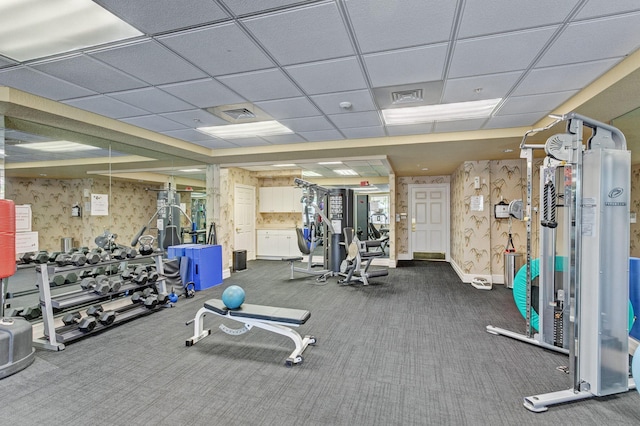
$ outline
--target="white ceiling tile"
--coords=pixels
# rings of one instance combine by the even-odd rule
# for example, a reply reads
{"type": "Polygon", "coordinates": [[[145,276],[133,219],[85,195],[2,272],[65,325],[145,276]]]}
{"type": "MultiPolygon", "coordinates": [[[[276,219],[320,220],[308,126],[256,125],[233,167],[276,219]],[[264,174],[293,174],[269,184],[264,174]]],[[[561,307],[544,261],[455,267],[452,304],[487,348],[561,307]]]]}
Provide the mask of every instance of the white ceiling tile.
{"type": "Polygon", "coordinates": [[[503,98],[513,87],[516,82],[521,76],[523,72],[519,72],[501,73],[481,76],[477,76],[447,80],[445,84],[442,103],[448,103],[461,102],[485,99],[503,98]],[[476,89],[480,89],[479,93],[476,89]]]}
{"type": "Polygon", "coordinates": [[[145,42],[108,49],[90,54],[91,56],[104,62],[150,84],[155,85],[187,80],[192,80],[205,77],[207,75],[165,47],[153,41],[145,41],[145,42]]]}
{"type": "Polygon", "coordinates": [[[614,59],[569,65],[535,69],[529,72],[525,79],[520,83],[512,95],[517,96],[544,93],[549,93],[583,88],[608,70],[621,60],[619,58],[614,59]]]}
{"type": "Polygon", "coordinates": [[[192,129],[180,129],[178,130],[162,131],[163,134],[179,139],[186,141],[193,142],[199,142],[211,140],[211,136],[199,131],[192,129]]]}
{"type": "Polygon", "coordinates": [[[490,118],[483,128],[485,129],[506,128],[528,126],[532,126],[548,114],[545,112],[536,112],[534,113],[520,114],[497,116],[490,118]]]}
{"type": "Polygon", "coordinates": [[[198,127],[228,124],[228,122],[208,112],[201,109],[196,109],[194,110],[188,110],[163,114],[161,116],[185,125],[187,127],[198,127]]]}
{"type": "Polygon", "coordinates": [[[373,127],[368,127],[350,128],[342,129],[342,133],[348,138],[354,139],[361,138],[366,138],[385,137],[385,132],[383,126],[375,126],[373,127]]]}
{"type": "Polygon", "coordinates": [[[159,89],[151,87],[147,88],[109,94],[109,96],[139,108],[155,113],[162,113],[193,109],[193,106],[159,89]]]}
{"type": "Polygon", "coordinates": [[[261,137],[272,144],[282,144],[303,143],[307,141],[297,134],[284,134],[286,135],[263,136],[261,137]]]}
{"type": "Polygon", "coordinates": [[[214,79],[200,80],[161,86],[159,88],[189,103],[202,108],[246,102],[245,99],[214,79]]]}
{"type": "Polygon", "coordinates": [[[442,79],[447,50],[447,44],[439,44],[381,53],[365,55],[364,60],[373,87],[379,87],[437,80],[442,79]]]}
{"type": "Polygon", "coordinates": [[[25,67],[18,67],[5,70],[0,70],[0,85],[12,87],[23,91],[54,100],[60,100],[87,96],[95,94],[95,92],[72,84],[25,67]]]}
{"type": "Polygon", "coordinates": [[[320,115],[320,113],[316,107],[305,97],[297,97],[295,98],[281,99],[277,100],[260,102],[256,102],[255,105],[276,120],[291,118],[314,116],[320,115]]]}
{"type": "Polygon", "coordinates": [[[378,111],[367,111],[365,112],[355,112],[347,114],[342,114],[330,115],[329,118],[334,124],[334,125],[340,129],[362,127],[381,126],[382,124],[378,111]]]}
{"type": "Polygon", "coordinates": [[[303,93],[293,84],[281,70],[277,69],[264,70],[218,77],[217,79],[224,84],[247,99],[254,102],[258,101],[299,96],[303,93]]]}
{"type": "Polygon", "coordinates": [[[330,2],[290,9],[281,12],[264,15],[254,18],[247,18],[242,21],[249,30],[281,65],[286,65],[346,56],[355,54],[342,19],[335,3],[330,2]]]}
{"type": "Polygon", "coordinates": [[[357,90],[310,96],[311,98],[316,105],[326,114],[332,114],[358,112],[375,110],[376,106],[368,90],[357,90]],[[351,103],[351,108],[347,109],[343,109],[339,104],[344,101],[347,101],[351,103]]]}
{"type": "Polygon", "coordinates": [[[343,140],[344,138],[341,133],[336,130],[322,130],[318,131],[313,131],[297,132],[309,142],[314,142],[334,140],[343,140]]]}
{"type": "Polygon", "coordinates": [[[308,94],[315,94],[336,92],[353,90],[358,89],[365,89],[367,85],[358,62],[354,57],[346,58],[287,67],[286,70],[304,91],[308,94]]]}
{"type": "Polygon", "coordinates": [[[549,40],[556,28],[546,28],[542,29],[510,33],[500,35],[457,41],[449,72],[449,78],[453,78],[520,70],[527,68],[549,40]]]}
{"type": "Polygon", "coordinates": [[[640,45],[640,33],[638,29],[640,25],[640,12],[616,17],[585,21],[570,24],[563,32],[541,59],[535,66],[549,66],[570,63],[582,62],[610,58],[623,57],[636,50],[640,45]]]}
{"type": "Polygon", "coordinates": [[[464,8],[458,34],[458,38],[464,38],[482,35],[493,34],[549,25],[556,25],[562,23],[577,3],[577,0],[559,2],[555,0],[540,0],[533,2],[516,2],[509,0],[493,0],[489,2],[482,0],[465,0],[464,8]]]}
{"type": "Polygon", "coordinates": [[[104,116],[118,119],[119,118],[130,117],[134,116],[147,115],[149,112],[112,98],[103,95],[99,95],[65,101],[63,103],[85,110],[99,114],[104,116]]]}
{"type": "Polygon", "coordinates": [[[145,116],[141,116],[137,117],[125,118],[121,119],[121,121],[140,127],[157,132],[162,132],[184,128],[185,126],[157,115],[149,115],[145,116]]]}
{"type": "Polygon", "coordinates": [[[589,0],[586,5],[584,5],[575,18],[577,20],[605,16],[627,12],[640,11],[640,3],[636,0],[618,0],[614,1],[608,0],[589,0]]]}
{"type": "Polygon", "coordinates": [[[472,131],[481,129],[483,125],[488,119],[484,118],[482,119],[463,120],[455,121],[448,121],[436,122],[434,128],[435,133],[451,132],[455,132],[472,131]]]}
{"type": "Polygon", "coordinates": [[[279,122],[288,128],[296,132],[306,132],[320,130],[334,129],[334,126],[323,116],[319,116],[315,117],[308,117],[288,119],[279,120],[279,122]]]}
{"type": "Polygon", "coordinates": [[[308,3],[308,1],[300,0],[262,0],[258,1],[252,0],[222,0],[235,15],[241,15],[265,11],[292,5],[299,3],[308,3]]]}
{"type": "Polygon", "coordinates": [[[432,2],[421,0],[413,0],[409,1],[345,1],[351,22],[355,31],[356,38],[362,52],[366,53],[411,46],[442,42],[448,40],[452,29],[457,2],[453,1],[432,2]]]}
{"type": "Polygon", "coordinates": [[[234,23],[226,23],[202,29],[183,32],[173,35],[158,37],[159,41],[212,76],[216,76],[249,71],[273,67],[273,63],[253,41],[234,23]]]}
{"type": "Polygon", "coordinates": [[[43,72],[71,82],[99,93],[105,93],[132,89],[146,86],[146,83],[136,79],[114,68],[100,62],[86,55],[78,55],[59,60],[33,65],[34,68],[43,72]]]}
{"type": "Polygon", "coordinates": [[[423,123],[425,124],[406,125],[390,126],[386,126],[387,132],[390,136],[397,136],[419,134],[425,134],[432,133],[433,123],[423,123]]]}
{"type": "Polygon", "coordinates": [[[511,97],[508,98],[496,114],[496,116],[532,113],[546,111],[551,111],[567,100],[577,92],[576,90],[567,91],[534,95],[511,97]]]}
{"type": "Polygon", "coordinates": [[[180,28],[184,28],[228,18],[227,14],[212,0],[189,0],[188,4],[171,0],[135,1],[107,0],[95,0],[102,6],[140,30],[148,34],[154,34],[180,28]]]}

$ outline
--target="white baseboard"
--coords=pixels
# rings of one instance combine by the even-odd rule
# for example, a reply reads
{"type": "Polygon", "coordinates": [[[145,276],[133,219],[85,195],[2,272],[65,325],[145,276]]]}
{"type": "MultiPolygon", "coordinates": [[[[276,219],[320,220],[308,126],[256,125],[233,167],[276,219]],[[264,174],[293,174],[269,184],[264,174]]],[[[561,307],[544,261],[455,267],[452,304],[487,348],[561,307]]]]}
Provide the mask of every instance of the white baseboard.
{"type": "Polygon", "coordinates": [[[230,268],[227,268],[223,270],[223,280],[231,277],[231,272],[230,268]]]}
{"type": "Polygon", "coordinates": [[[468,274],[464,272],[454,260],[451,260],[450,263],[463,283],[470,283],[475,278],[482,278],[493,284],[504,284],[504,276],[500,274],[468,274]]]}

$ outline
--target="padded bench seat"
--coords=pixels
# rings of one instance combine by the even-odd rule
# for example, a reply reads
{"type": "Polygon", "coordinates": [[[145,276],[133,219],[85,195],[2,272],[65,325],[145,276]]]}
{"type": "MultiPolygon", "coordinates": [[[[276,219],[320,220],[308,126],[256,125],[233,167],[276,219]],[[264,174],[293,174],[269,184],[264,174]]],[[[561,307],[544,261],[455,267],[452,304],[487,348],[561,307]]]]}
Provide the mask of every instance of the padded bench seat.
{"type": "Polygon", "coordinates": [[[211,334],[211,329],[204,329],[204,317],[209,314],[242,323],[242,328],[233,329],[221,323],[218,329],[229,335],[239,335],[249,331],[254,327],[285,336],[292,340],[296,347],[284,363],[288,366],[299,364],[303,362],[302,352],[310,345],[315,345],[316,338],[310,335],[302,336],[290,327],[298,327],[306,322],[311,316],[308,310],[284,308],[260,305],[244,304],[239,309],[230,309],[225,306],[221,299],[210,299],[204,302],[204,306],[198,310],[194,319],[187,322],[187,325],[194,323],[194,333],[192,337],[186,340],[186,346],[193,346],[199,341],[211,334]]]}
{"type": "Polygon", "coordinates": [[[261,320],[283,323],[300,325],[305,323],[310,317],[310,312],[305,310],[274,307],[261,305],[243,304],[239,309],[228,309],[220,299],[211,299],[204,303],[205,307],[221,315],[228,315],[235,317],[251,318],[261,320]]]}

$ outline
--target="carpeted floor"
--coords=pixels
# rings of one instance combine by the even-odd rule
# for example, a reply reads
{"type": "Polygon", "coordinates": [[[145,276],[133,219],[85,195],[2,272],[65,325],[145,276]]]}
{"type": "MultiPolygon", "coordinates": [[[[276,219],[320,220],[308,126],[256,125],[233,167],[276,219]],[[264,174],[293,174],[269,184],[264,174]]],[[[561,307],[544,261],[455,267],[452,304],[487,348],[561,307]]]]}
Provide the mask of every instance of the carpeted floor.
{"type": "MultiPolygon", "coordinates": [[[[569,388],[570,376],[555,369],[567,363],[567,357],[484,331],[488,324],[520,331],[525,327],[508,290],[500,286],[485,292],[461,283],[449,264],[442,262],[405,262],[365,288],[361,285],[339,286],[334,278],[322,285],[309,276],[290,280],[287,264],[277,261],[251,261],[246,271],[236,272],[221,285],[198,293],[194,299],[181,299],[175,306],[71,344],[62,352],[38,351],[36,361],[28,369],[0,381],[0,424],[101,425],[517,425],[640,425],[640,394],[634,392],[554,407],[542,414],[531,413],[522,406],[522,397],[569,388]],[[212,334],[192,347],[184,347],[194,328],[185,325],[208,298],[219,298],[224,288],[232,283],[244,287],[249,303],[311,310],[311,319],[299,329],[301,334],[314,334],[319,344],[306,350],[303,364],[286,369],[284,361],[294,347],[289,339],[256,328],[241,336],[229,336],[219,331],[220,317],[206,316],[204,326],[212,328],[212,334]]],[[[240,323],[226,324],[235,329],[240,323]]]]}

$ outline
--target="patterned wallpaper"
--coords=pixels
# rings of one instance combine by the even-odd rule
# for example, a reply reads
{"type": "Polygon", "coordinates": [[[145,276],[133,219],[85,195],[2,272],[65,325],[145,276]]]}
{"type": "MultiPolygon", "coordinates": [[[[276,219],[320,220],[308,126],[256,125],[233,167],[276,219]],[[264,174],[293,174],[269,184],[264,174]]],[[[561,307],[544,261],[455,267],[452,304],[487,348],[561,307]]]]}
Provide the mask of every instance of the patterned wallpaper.
{"type": "Polygon", "coordinates": [[[60,250],[62,238],[72,237],[76,246],[95,247],[94,238],[107,230],[118,235],[117,243],[128,246],[134,236],[156,211],[156,192],[144,190],[147,185],[129,181],[112,180],[110,189],[109,179],[105,178],[75,179],[71,180],[8,178],[6,184],[6,198],[14,200],[17,205],[30,204],[32,209],[32,230],[38,232],[40,250],[56,251],[60,250]],[[85,188],[92,193],[109,195],[109,216],[91,216],[84,206],[91,199],[82,197],[85,188]],[[71,207],[78,202],[83,209],[81,217],[71,217],[71,207]]]}

